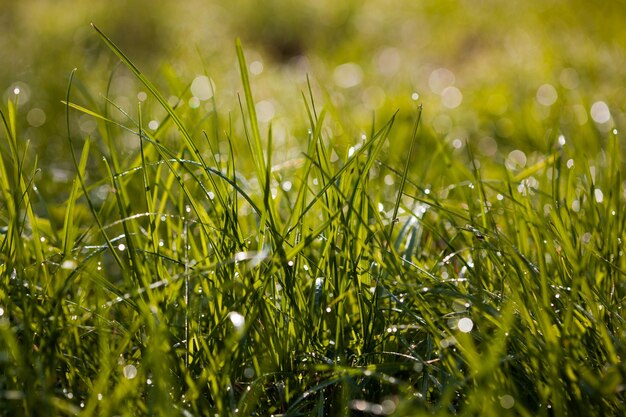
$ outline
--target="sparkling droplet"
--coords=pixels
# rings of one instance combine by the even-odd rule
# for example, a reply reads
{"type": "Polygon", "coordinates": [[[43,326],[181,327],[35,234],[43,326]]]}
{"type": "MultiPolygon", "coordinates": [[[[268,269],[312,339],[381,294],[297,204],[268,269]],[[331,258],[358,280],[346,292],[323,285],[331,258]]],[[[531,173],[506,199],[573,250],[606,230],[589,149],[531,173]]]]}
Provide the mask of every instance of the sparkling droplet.
{"type": "Polygon", "coordinates": [[[128,379],[132,379],[136,377],[137,375],[137,369],[134,365],[131,364],[127,365],[123,368],[123,373],[124,377],[128,379]]]}
{"type": "Polygon", "coordinates": [[[237,312],[230,312],[229,317],[234,326],[239,329],[240,328],[245,324],[245,320],[244,316],[237,312]]]}
{"type": "Polygon", "coordinates": [[[460,331],[464,333],[469,333],[473,328],[473,322],[470,318],[464,317],[459,320],[457,326],[460,331]]]}

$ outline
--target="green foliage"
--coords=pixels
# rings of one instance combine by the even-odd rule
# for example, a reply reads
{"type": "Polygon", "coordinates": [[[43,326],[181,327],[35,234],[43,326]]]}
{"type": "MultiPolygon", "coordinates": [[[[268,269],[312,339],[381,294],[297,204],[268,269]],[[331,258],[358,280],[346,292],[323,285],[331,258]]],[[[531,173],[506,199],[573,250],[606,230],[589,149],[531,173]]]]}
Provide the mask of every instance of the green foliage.
{"type": "MultiPolygon", "coordinates": [[[[520,98],[520,114],[499,113],[512,124],[517,137],[502,135],[504,123],[489,129],[497,99],[490,101],[458,117],[486,124],[473,129],[496,135],[499,151],[485,151],[485,138],[463,141],[424,125],[422,107],[405,103],[363,125],[358,114],[333,101],[331,92],[307,79],[293,133],[299,137],[297,153],[287,148],[274,123],[261,120],[245,53],[239,40],[235,49],[243,90],[234,111],[223,111],[213,90],[203,116],[190,106],[191,88],[162,72],[171,87],[157,87],[111,38],[93,26],[101,40],[122,63],[124,76],[133,76],[148,97],[126,109],[111,93],[114,75],[102,98],[93,97],[72,74],[65,98],[67,147],[74,174],[64,202],[49,201],[42,184],[49,184],[20,131],[18,94],[1,111],[3,126],[0,162],[0,409],[7,415],[286,415],[442,415],[520,416],[621,415],[624,411],[624,307],[626,259],[622,251],[626,228],[624,167],[617,116],[608,122],[576,126],[566,113],[583,98],[564,95],[562,111],[520,98]],[[89,136],[75,127],[76,117],[96,125],[89,136]]],[[[493,87],[490,97],[508,95],[508,87],[493,87]]]]}

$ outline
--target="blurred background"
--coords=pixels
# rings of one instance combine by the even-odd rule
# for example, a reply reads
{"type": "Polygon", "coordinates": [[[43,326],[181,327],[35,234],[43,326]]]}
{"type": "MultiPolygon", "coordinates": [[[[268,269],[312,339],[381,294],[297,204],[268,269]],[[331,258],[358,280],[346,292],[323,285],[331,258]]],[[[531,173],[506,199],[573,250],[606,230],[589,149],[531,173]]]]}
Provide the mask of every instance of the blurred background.
{"type": "MultiPolygon", "coordinates": [[[[67,152],[64,100],[71,70],[77,68],[72,100],[91,109],[101,109],[106,96],[131,115],[136,113],[137,103],[147,99],[140,85],[106,47],[89,24],[96,23],[171,100],[183,99],[182,106],[198,114],[198,121],[215,107],[225,117],[238,110],[237,94],[242,92],[233,41],[240,36],[246,53],[260,121],[272,124],[277,143],[297,155],[307,126],[301,92],[306,91],[308,74],[319,105],[331,103],[342,122],[329,122],[329,135],[356,139],[375,119],[380,126],[398,109],[400,122],[414,118],[415,103],[424,104],[423,134],[460,151],[469,142],[479,156],[501,163],[512,150],[546,152],[553,148],[559,135],[589,148],[591,155],[600,150],[599,138],[626,123],[626,1],[545,0],[540,2],[483,0],[349,0],[341,1],[269,0],[261,2],[252,0],[167,2],[150,0],[93,2],[61,0],[0,1],[0,91],[4,105],[18,93],[20,136],[50,169],[50,176],[60,184],[70,179],[73,170],[67,152]]],[[[97,135],[96,123],[91,117],[74,112],[71,124],[79,136],[97,135]]],[[[164,113],[146,104],[147,119],[157,123],[164,113]]]]}

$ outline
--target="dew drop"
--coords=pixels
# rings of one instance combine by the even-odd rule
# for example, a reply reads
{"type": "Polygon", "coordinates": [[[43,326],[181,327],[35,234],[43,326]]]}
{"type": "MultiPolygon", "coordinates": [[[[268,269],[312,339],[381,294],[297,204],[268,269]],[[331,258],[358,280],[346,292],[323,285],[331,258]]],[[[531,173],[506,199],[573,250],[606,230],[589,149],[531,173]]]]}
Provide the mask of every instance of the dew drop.
{"type": "Polygon", "coordinates": [[[245,320],[244,316],[237,312],[232,311],[229,315],[229,317],[232,323],[235,327],[239,329],[240,328],[245,324],[245,320]]]}
{"type": "Polygon", "coordinates": [[[602,203],[604,198],[603,193],[600,189],[596,188],[594,191],[594,196],[597,203],[602,203]]]}
{"type": "Polygon", "coordinates": [[[473,328],[473,321],[469,318],[466,317],[462,318],[458,321],[457,326],[460,331],[464,333],[469,333],[473,328]]]}
{"type": "Polygon", "coordinates": [[[511,395],[507,394],[505,395],[504,395],[499,398],[499,402],[502,408],[506,409],[510,409],[514,406],[515,402],[514,398],[511,395]]]}
{"type": "Polygon", "coordinates": [[[134,365],[131,364],[127,365],[123,368],[123,373],[124,377],[130,380],[131,379],[135,378],[137,375],[137,369],[134,365]]]}
{"type": "Polygon", "coordinates": [[[62,263],[61,267],[62,269],[67,270],[74,270],[77,266],[77,265],[76,261],[72,260],[66,260],[62,263]]]}

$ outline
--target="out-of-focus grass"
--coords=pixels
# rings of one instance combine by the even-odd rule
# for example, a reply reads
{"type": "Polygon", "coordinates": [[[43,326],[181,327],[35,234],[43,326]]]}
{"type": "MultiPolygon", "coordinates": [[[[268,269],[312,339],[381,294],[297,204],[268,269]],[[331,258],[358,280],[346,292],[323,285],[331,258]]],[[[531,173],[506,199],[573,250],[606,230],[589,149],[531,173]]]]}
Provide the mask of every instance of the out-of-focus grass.
{"type": "Polygon", "coordinates": [[[619,3],[551,2],[539,4],[455,1],[384,1],[329,3],[234,1],[225,5],[196,2],[75,5],[69,2],[15,3],[2,9],[3,88],[0,181],[0,408],[9,414],[84,415],[387,415],[620,415],[624,410],[624,287],[625,191],[621,138],[624,122],[624,12],[619,3]],[[242,37],[246,51],[232,47],[235,36],[242,37]],[[92,31],[87,22],[94,20],[107,36],[92,31]],[[68,90],[68,73],[77,66],[68,90]]]}

